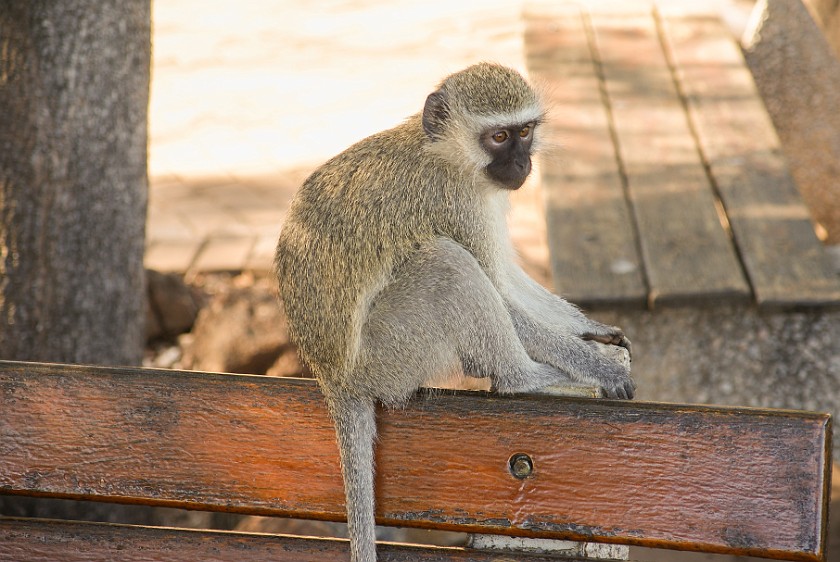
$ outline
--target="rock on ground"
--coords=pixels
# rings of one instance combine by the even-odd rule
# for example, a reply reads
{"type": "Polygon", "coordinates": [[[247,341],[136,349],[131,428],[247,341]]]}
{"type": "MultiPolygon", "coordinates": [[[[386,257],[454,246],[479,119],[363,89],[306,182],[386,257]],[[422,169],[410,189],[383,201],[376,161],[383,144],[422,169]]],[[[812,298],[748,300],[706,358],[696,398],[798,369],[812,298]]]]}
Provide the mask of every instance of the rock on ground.
{"type": "Polygon", "coordinates": [[[276,292],[269,278],[253,280],[247,276],[241,276],[210,298],[209,304],[199,312],[195,325],[185,346],[181,367],[194,370],[254,374],[270,374],[278,376],[300,376],[304,370],[298,361],[296,349],[290,342],[286,320],[281,310],[276,292]]]}
{"type": "Polygon", "coordinates": [[[146,270],[147,287],[146,332],[147,341],[152,341],[160,339],[171,339],[187,331],[192,327],[202,303],[197,293],[185,283],[182,276],[176,273],[162,273],[152,270],[146,270]]]}

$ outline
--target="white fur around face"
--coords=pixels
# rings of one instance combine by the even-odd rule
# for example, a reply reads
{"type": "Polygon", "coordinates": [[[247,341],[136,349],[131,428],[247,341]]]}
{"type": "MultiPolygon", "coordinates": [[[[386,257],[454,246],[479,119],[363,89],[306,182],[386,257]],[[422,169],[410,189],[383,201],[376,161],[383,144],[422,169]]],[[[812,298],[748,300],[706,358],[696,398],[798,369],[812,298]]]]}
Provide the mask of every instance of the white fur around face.
{"type": "Polygon", "coordinates": [[[480,170],[487,167],[492,161],[491,157],[479,142],[480,136],[485,129],[472,126],[467,126],[463,123],[459,123],[457,127],[453,127],[454,131],[457,131],[453,138],[457,144],[457,151],[465,156],[476,170],[480,170]]]}
{"type": "MultiPolygon", "coordinates": [[[[477,170],[485,168],[492,162],[492,158],[484,149],[479,141],[482,134],[489,130],[523,126],[527,123],[538,123],[542,121],[544,116],[543,109],[537,105],[533,105],[502,114],[494,115],[475,115],[469,114],[452,122],[446,138],[436,143],[436,148],[444,157],[448,154],[464,154],[466,161],[462,164],[477,170]]],[[[532,153],[538,145],[536,134],[532,153]]]]}
{"type": "MultiPolygon", "coordinates": [[[[490,162],[490,158],[476,141],[483,134],[491,130],[519,127],[529,123],[539,123],[543,117],[543,112],[541,108],[535,105],[524,108],[504,114],[486,116],[470,115],[466,123],[459,127],[459,132],[467,134],[458,135],[462,139],[471,139],[474,150],[479,150],[484,156],[485,167],[490,162]]],[[[461,146],[465,150],[470,150],[469,146],[461,146]]]]}
{"type": "Polygon", "coordinates": [[[542,120],[544,113],[541,107],[533,105],[499,115],[470,115],[469,120],[475,127],[478,133],[493,128],[503,128],[520,125],[533,122],[538,122],[542,120]]]}

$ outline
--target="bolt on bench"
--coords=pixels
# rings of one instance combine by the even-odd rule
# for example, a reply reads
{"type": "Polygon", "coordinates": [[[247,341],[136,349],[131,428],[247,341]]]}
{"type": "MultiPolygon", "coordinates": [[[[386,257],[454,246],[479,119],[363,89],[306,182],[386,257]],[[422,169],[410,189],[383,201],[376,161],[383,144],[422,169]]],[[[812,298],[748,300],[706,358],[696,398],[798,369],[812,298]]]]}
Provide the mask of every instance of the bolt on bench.
{"type": "MultiPolygon", "coordinates": [[[[824,559],[830,467],[830,416],[818,413],[625,402],[537,395],[505,396],[476,392],[420,393],[403,411],[380,411],[377,457],[378,523],[388,525],[737,554],[806,561],[824,559]]],[[[314,381],[242,375],[7,362],[0,362],[0,493],[339,521],[344,515],[342,487],[333,430],[314,381]]],[[[0,560],[59,561],[124,560],[341,560],[349,557],[345,541],[337,540],[0,517],[0,560]]],[[[380,546],[381,560],[494,561],[511,560],[511,552],[385,544],[380,546]]],[[[528,555],[532,561],[555,559],[548,555],[528,555]]]]}

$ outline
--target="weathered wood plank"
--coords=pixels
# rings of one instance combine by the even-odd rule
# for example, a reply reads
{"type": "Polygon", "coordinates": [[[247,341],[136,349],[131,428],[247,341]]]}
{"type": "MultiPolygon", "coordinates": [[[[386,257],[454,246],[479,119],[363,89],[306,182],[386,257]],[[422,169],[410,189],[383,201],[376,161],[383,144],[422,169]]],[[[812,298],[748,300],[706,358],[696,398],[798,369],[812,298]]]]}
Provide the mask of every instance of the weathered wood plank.
{"type": "Polygon", "coordinates": [[[547,142],[539,157],[539,170],[546,201],[546,214],[552,270],[556,290],[574,303],[587,307],[621,304],[644,306],[647,301],[647,289],[644,279],[635,228],[625,195],[606,108],[603,103],[596,63],[592,57],[584,15],[577,10],[558,10],[555,6],[553,13],[531,12],[526,15],[525,46],[530,76],[543,88],[550,115],[541,129],[547,142]]]}
{"type": "MultiPolygon", "coordinates": [[[[827,414],[682,406],[536,396],[500,396],[481,393],[423,394],[398,412],[380,412],[377,485],[378,519],[381,523],[552,538],[561,538],[768,556],[794,560],[819,560],[824,550],[827,508],[830,419],[827,414]],[[512,477],[507,465],[514,453],[527,453],[534,461],[534,473],[523,481],[512,477]]],[[[86,367],[0,362],[0,492],[141,503],[204,509],[342,520],[343,498],[333,433],[317,387],[310,381],[187,372],[86,367]]]]}
{"type": "Polygon", "coordinates": [[[654,19],[650,15],[613,17],[604,13],[592,16],[620,154],[639,230],[641,246],[653,304],[748,301],[750,292],[732,242],[723,227],[716,209],[715,197],[701,160],[660,42],[654,19]]]}
{"type": "MultiPolygon", "coordinates": [[[[9,561],[44,562],[188,562],[202,561],[223,562],[261,561],[284,562],[341,562],[350,560],[348,541],[340,539],[322,539],[275,535],[200,531],[180,529],[29,519],[4,519],[0,516],[0,560],[9,561]]],[[[457,548],[421,547],[384,543],[377,545],[380,562],[507,562],[511,560],[510,553],[496,553],[457,548]]],[[[556,557],[526,555],[529,562],[556,562],[556,557]]]]}
{"type": "Polygon", "coordinates": [[[816,236],[807,210],[801,199],[783,156],[778,138],[737,45],[717,18],[697,18],[664,17],[662,26],[679,81],[688,101],[689,112],[703,152],[726,208],[728,217],[759,306],[766,308],[808,307],[840,304],[840,280],[832,273],[822,247],[816,236]]]}

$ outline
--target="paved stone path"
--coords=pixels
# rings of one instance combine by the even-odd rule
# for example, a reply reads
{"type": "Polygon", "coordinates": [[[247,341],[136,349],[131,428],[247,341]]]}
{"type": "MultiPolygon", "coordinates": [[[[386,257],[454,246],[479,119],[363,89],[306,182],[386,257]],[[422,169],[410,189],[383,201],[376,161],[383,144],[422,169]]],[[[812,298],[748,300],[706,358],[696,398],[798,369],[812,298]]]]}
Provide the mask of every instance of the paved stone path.
{"type": "MultiPolygon", "coordinates": [[[[268,270],[283,216],[293,192],[316,165],[361,138],[395,124],[421,108],[427,94],[443,76],[480,60],[494,60],[524,71],[522,12],[531,5],[524,0],[485,0],[479,3],[442,0],[376,2],[372,0],[325,0],[313,7],[289,0],[263,0],[242,4],[184,0],[154,3],[154,65],[150,114],[150,186],[146,262],[149,268],[191,274],[204,271],[268,270]]],[[[538,186],[518,196],[531,204],[515,205],[512,229],[521,249],[535,264],[547,258],[538,217],[538,186]]],[[[701,9],[724,15],[734,28],[742,27],[751,2],[747,0],[709,0],[701,9]]],[[[620,9],[644,9],[652,0],[621,0],[620,9]]],[[[587,0],[595,9],[611,5],[607,0],[587,0]]],[[[696,7],[690,0],[669,0],[669,9],[680,3],[696,7]]]]}

